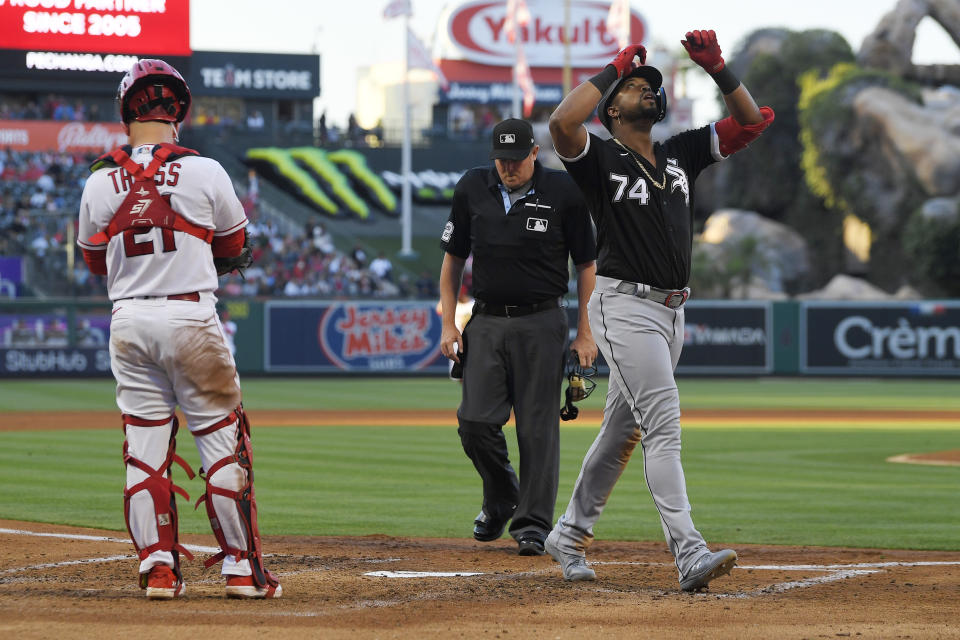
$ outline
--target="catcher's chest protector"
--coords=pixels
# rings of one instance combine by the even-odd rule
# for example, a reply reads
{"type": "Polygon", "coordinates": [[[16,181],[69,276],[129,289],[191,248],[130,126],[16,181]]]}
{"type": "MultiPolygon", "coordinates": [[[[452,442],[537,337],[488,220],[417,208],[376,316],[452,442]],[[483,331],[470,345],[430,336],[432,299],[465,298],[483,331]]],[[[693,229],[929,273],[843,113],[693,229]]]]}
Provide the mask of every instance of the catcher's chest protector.
{"type": "MultiPolygon", "coordinates": [[[[111,161],[126,170],[135,179],[129,192],[109,223],[106,229],[92,236],[87,241],[93,244],[102,244],[108,242],[112,237],[132,229],[134,233],[142,233],[153,227],[160,227],[170,232],[174,230],[186,232],[210,244],[213,238],[214,231],[192,223],[172,209],[168,196],[160,196],[153,178],[156,172],[171,156],[196,155],[196,153],[171,145],[159,145],[154,151],[154,160],[145,168],[131,159],[126,147],[117,149],[101,157],[102,161],[111,161]],[[191,153],[177,153],[184,150],[191,153]]],[[[165,234],[164,243],[165,247],[169,243],[165,234]]],[[[169,244],[173,245],[171,236],[169,244]]]]}

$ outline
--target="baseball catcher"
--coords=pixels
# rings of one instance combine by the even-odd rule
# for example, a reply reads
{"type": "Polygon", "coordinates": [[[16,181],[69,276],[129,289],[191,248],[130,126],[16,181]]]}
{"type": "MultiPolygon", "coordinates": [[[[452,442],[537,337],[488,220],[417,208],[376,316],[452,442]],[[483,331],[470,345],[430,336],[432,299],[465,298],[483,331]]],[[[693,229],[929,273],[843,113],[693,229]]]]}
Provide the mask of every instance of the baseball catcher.
{"type": "Polygon", "coordinates": [[[249,419],[244,411],[235,363],[216,310],[217,275],[251,264],[245,229],[248,222],[228,176],[220,163],[177,145],[179,130],[191,104],[191,93],[179,72],[161,59],[139,60],[122,78],[117,97],[128,144],[100,157],[94,164],[80,203],[78,244],[92,273],[106,275],[108,294],[113,303],[110,331],[111,368],[117,383],[116,397],[125,433],[123,457],[126,468],[123,515],[139,559],[139,582],[149,599],[173,599],[185,594],[179,556],[192,557],[179,542],[176,495],[189,499],[185,490],[172,482],[171,466],[176,461],[192,479],[195,475],[175,452],[179,405],[200,454],[205,490],[202,499],[221,551],[205,562],[207,567],[220,561],[228,598],[276,598],[283,593],[278,579],[264,568],[254,491],[249,419]]]}

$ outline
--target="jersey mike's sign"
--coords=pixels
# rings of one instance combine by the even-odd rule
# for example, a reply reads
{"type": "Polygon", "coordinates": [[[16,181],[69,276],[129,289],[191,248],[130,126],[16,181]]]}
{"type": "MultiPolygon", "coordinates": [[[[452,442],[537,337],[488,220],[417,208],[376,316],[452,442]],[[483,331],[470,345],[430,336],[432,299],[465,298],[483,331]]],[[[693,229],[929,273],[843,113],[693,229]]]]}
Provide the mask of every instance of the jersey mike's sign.
{"type": "Polygon", "coordinates": [[[265,368],[271,372],[311,372],[350,371],[368,373],[400,373],[428,370],[446,370],[446,359],[439,352],[441,319],[431,302],[288,302],[270,301],[266,306],[267,338],[265,368]]]}
{"type": "MultiPolygon", "coordinates": [[[[608,62],[619,50],[617,36],[608,30],[606,22],[611,2],[595,0],[570,0],[570,21],[567,29],[561,4],[553,0],[527,0],[530,16],[529,23],[519,28],[519,36],[523,44],[528,63],[532,67],[563,67],[565,39],[570,40],[571,62],[573,67],[598,67],[608,62]]],[[[447,21],[447,35],[455,51],[446,52],[450,56],[494,66],[514,66],[517,46],[508,39],[506,1],[472,0],[458,6],[450,12],[447,21]]],[[[640,14],[631,10],[630,20],[631,42],[644,42],[646,27],[640,14]]]]}
{"type": "Polygon", "coordinates": [[[37,49],[46,51],[131,53],[136,54],[147,51],[165,55],[189,55],[189,0],[0,0],[0,43],[6,49],[37,49]]]}

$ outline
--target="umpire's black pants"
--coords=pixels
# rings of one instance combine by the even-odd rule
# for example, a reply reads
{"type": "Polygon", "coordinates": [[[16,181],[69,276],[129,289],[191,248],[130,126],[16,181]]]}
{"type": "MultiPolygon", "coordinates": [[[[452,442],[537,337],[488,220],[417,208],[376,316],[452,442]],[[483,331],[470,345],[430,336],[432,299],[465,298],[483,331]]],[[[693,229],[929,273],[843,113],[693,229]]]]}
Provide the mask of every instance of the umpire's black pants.
{"type": "Polygon", "coordinates": [[[481,476],[483,483],[483,510],[491,517],[504,520],[514,514],[508,531],[517,541],[527,533],[544,539],[552,528],[559,473],[559,414],[568,325],[565,308],[559,308],[511,318],[475,313],[464,330],[466,357],[463,375],[462,401],[458,411],[459,433],[464,450],[481,476]],[[519,481],[510,463],[502,427],[508,420],[512,406],[515,417],[519,455],[519,481]]]}

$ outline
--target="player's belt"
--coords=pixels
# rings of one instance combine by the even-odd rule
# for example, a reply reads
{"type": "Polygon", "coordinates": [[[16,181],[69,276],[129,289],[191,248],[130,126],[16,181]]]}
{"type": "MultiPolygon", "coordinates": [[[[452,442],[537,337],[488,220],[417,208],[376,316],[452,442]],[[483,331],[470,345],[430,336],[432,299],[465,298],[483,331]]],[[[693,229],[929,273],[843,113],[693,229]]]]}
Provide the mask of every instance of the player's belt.
{"type": "Polygon", "coordinates": [[[546,310],[559,308],[559,298],[553,298],[542,302],[528,305],[513,305],[491,304],[479,300],[474,301],[473,314],[481,314],[498,316],[503,317],[519,317],[546,310]]]}
{"type": "Polygon", "coordinates": [[[644,284],[626,281],[622,281],[614,288],[617,292],[635,296],[639,298],[647,299],[670,308],[675,309],[681,307],[687,300],[691,291],[689,287],[679,290],[669,290],[661,289],[644,284]]]}
{"type": "Polygon", "coordinates": [[[117,301],[124,300],[152,300],[161,299],[181,301],[200,302],[200,296],[199,292],[195,291],[194,292],[170,295],[144,296],[136,296],[120,299],[117,301]]]}

